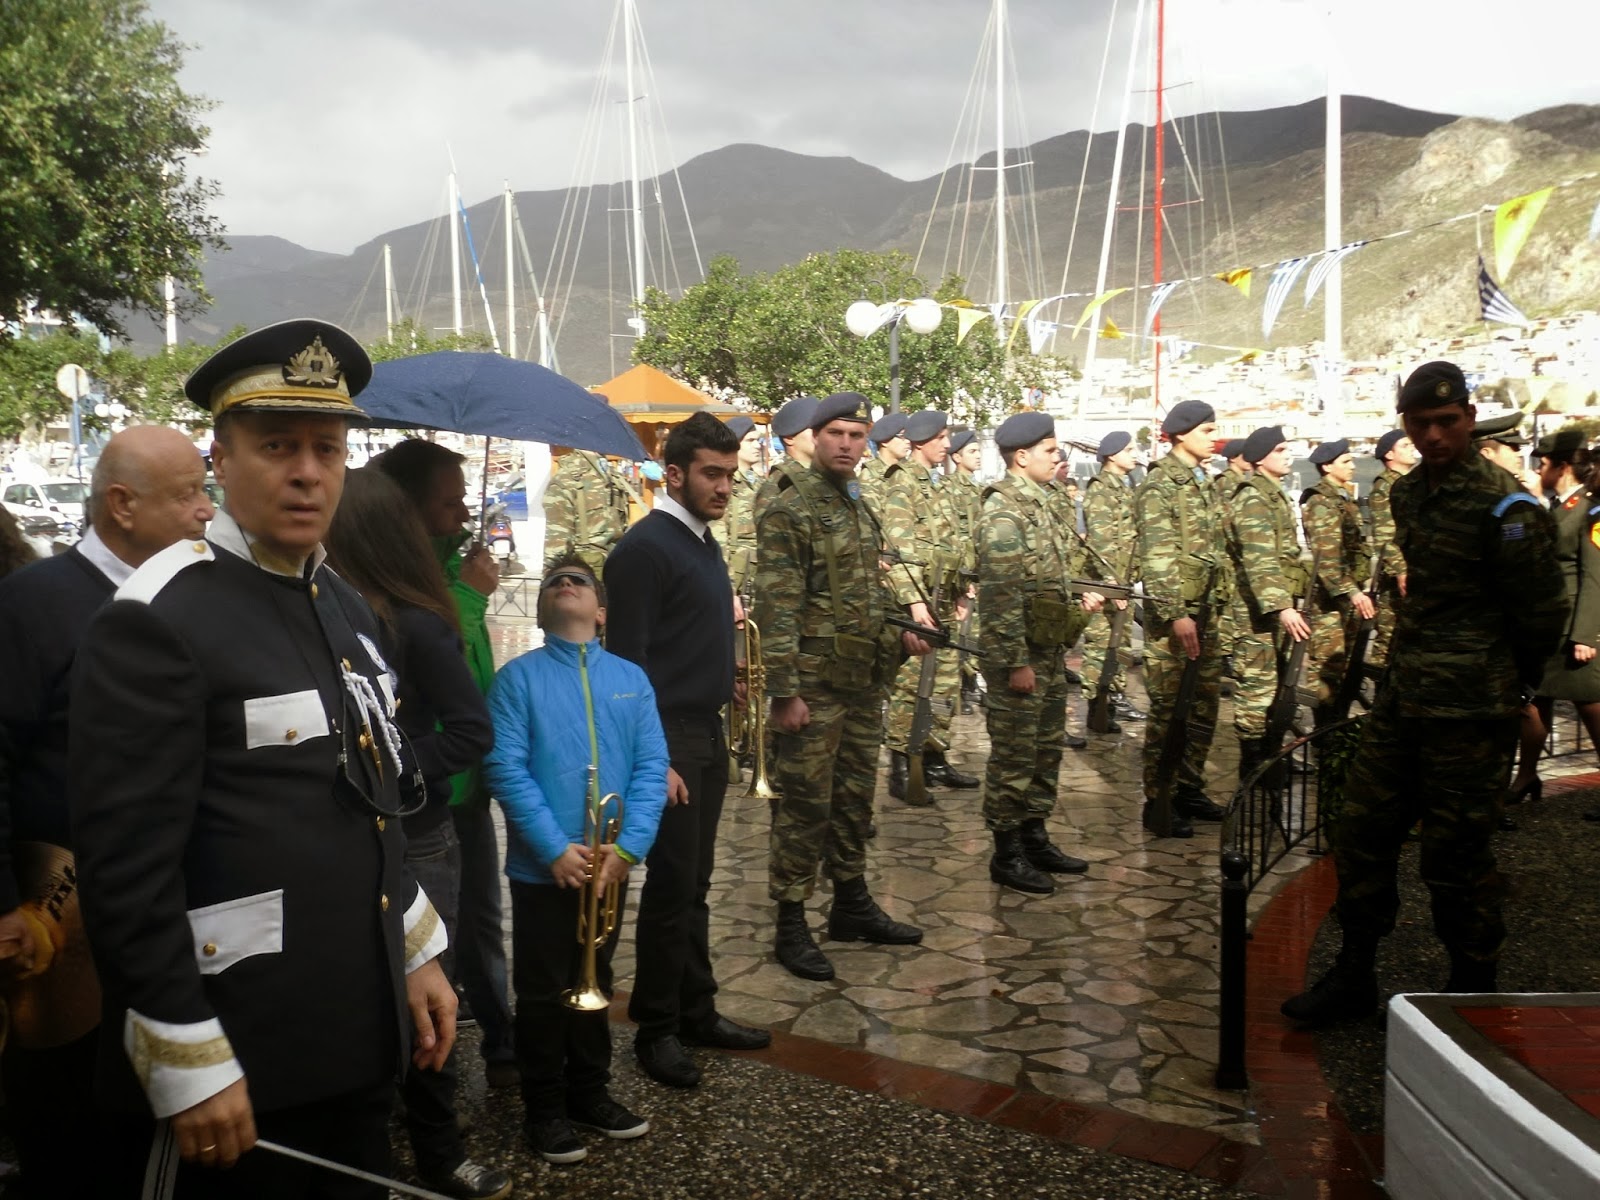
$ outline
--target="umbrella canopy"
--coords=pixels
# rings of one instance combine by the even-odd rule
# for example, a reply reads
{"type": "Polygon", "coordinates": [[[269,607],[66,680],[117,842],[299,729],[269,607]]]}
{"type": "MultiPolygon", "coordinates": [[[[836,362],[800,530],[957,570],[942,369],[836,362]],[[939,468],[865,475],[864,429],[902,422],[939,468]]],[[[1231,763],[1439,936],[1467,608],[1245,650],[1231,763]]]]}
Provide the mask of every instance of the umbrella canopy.
{"type": "Polygon", "coordinates": [[[360,393],[359,403],[377,427],[421,428],[579,448],[634,461],[648,457],[641,443],[624,419],[602,399],[555,372],[533,363],[486,352],[441,351],[378,363],[368,386],[360,393]]]}
{"type": "Polygon", "coordinates": [[[730,405],[720,403],[690,386],[646,364],[639,364],[593,389],[632,424],[676,424],[701,411],[723,418],[737,414],[739,410],[730,405]]]}

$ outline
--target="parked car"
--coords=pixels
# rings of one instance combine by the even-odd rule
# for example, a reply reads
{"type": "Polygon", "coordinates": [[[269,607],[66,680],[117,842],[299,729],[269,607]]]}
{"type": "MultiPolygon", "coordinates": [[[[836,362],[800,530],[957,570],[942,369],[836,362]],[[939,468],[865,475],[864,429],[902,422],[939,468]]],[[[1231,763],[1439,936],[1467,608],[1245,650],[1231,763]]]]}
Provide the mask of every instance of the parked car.
{"type": "Polygon", "coordinates": [[[14,483],[6,486],[0,498],[14,513],[18,507],[38,511],[68,520],[75,529],[82,529],[89,489],[86,483],[75,480],[48,480],[41,483],[14,483]]]}

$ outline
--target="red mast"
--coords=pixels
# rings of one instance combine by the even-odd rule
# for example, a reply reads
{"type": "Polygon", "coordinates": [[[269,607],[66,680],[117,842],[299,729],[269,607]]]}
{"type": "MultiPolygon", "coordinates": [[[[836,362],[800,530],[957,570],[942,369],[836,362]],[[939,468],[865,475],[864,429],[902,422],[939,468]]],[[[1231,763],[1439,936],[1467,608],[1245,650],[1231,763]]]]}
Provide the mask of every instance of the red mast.
{"type": "MultiPolygon", "coordinates": [[[[1154,164],[1154,218],[1152,223],[1154,240],[1152,263],[1153,275],[1152,296],[1162,281],[1162,267],[1164,206],[1164,62],[1165,0],[1158,0],[1157,11],[1156,113],[1154,164]]],[[[1158,310],[1152,326],[1154,341],[1154,371],[1153,394],[1156,418],[1160,415],[1161,395],[1160,391],[1161,367],[1160,315],[1158,310]]]]}

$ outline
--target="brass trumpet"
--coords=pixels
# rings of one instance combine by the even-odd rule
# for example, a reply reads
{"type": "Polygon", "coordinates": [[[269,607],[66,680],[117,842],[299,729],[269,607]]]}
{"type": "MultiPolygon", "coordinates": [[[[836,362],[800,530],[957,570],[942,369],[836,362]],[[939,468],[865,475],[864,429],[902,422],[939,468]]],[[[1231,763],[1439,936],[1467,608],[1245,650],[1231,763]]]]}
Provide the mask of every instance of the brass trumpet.
{"type": "Polygon", "coordinates": [[[602,889],[597,884],[602,846],[614,844],[619,834],[624,812],[622,796],[615,792],[600,796],[597,765],[588,766],[587,802],[585,816],[585,840],[589,853],[587,877],[580,891],[576,938],[584,950],[575,987],[563,992],[563,1002],[567,1007],[582,1011],[600,1011],[609,1007],[610,999],[599,986],[597,978],[597,951],[615,931],[619,917],[622,884],[614,883],[602,889]],[[616,814],[608,819],[604,815],[614,801],[616,814]]]}
{"type": "Polygon", "coordinates": [[[746,700],[743,712],[734,711],[738,717],[737,724],[745,738],[754,763],[750,782],[743,794],[745,798],[774,799],[777,794],[768,777],[765,753],[766,732],[765,689],[765,671],[760,628],[747,612],[744,625],[744,643],[745,659],[742,669],[746,700]]]}

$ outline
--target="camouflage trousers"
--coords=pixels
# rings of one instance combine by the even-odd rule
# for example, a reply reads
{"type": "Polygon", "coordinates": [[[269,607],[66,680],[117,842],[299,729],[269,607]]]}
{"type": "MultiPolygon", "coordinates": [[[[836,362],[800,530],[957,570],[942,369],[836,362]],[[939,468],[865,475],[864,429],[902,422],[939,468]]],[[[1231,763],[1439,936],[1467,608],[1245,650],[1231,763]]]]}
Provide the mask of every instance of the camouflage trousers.
{"type": "Polygon", "coordinates": [[[1317,611],[1307,616],[1312,632],[1306,659],[1306,681],[1314,681],[1319,704],[1326,704],[1336,696],[1344,680],[1348,658],[1348,650],[1354,643],[1362,621],[1352,610],[1348,613],[1336,608],[1329,611],[1317,611]]]}
{"type": "MultiPolygon", "coordinates": [[[[1143,782],[1146,798],[1153,798],[1159,789],[1157,774],[1162,745],[1172,718],[1182,674],[1188,660],[1170,634],[1170,627],[1163,626],[1149,632],[1145,645],[1145,673],[1149,710],[1143,754],[1143,782]]],[[[1199,789],[1203,784],[1205,766],[1216,727],[1221,676],[1221,645],[1215,623],[1209,621],[1201,641],[1197,684],[1188,717],[1188,731],[1177,777],[1178,784],[1199,789]]]]}
{"type": "MultiPolygon", "coordinates": [[[[1083,639],[1082,677],[1082,694],[1087,699],[1092,699],[1099,689],[1106,654],[1110,645],[1112,624],[1111,615],[1112,602],[1108,601],[1104,609],[1092,615],[1083,639]]],[[[1110,689],[1116,695],[1124,692],[1126,684],[1126,667],[1119,656],[1110,689]]],[[[1127,648],[1131,637],[1133,614],[1129,612],[1124,615],[1124,621],[1116,649],[1119,655],[1127,648]]]]}
{"type": "Polygon", "coordinates": [[[1337,908],[1346,941],[1370,944],[1393,930],[1399,906],[1397,876],[1400,853],[1410,828],[1421,821],[1420,873],[1431,894],[1434,928],[1445,948],[1478,961],[1495,961],[1503,944],[1502,889],[1491,844],[1499,800],[1509,780],[1518,733],[1517,716],[1474,720],[1401,717],[1395,688],[1386,687],[1367,720],[1364,736],[1350,768],[1342,811],[1330,838],[1339,877],[1337,908]]]}
{"type": "Polygon", "coordinates": [[[858,694],[838,694],[821,682],[801,675],[800,690],[810,710],[810,722],[796,734],[775,731],[774,782],[780,794],[774,805],[770,841],[769,896],[777,901],[803,901],[815,890],[820,862],[834,882],[848,882],[865,874],[866,831],[871,821],[881,727],[882,691],[878,687],[858,694]]]}
{"type": "Polygon", "coordinates": [[[1394,631],[1397,615],[1397,607],[1400,597],[1397,578],[1386,576],[1376,601],[1376,618],[1373,638],[1367,653],[1367,663],[1378,668],[1387,666],[1389,647],[1394,631]]]}
{"type": "Polygon", "coordinates": [[[1240,738],[1260,738],[1266,734],[1267,716],[1279,682],[1280,644],[1287,636],[1273,631],[1278,625],[1276,617],[1271,617],[1271,628],[1237,630],[1230,651],[1235,683],[1233,702],[1235,731],[1240,738]]]}
{"type": "MultiPolygon", "coordinates": [[[[952,648],[935,650],[935,672],[932,700],[933,724],[925,747],[942,751],[949,748],[951,721],[959,703],[961,681],[958,651],[952,648]]],[[[889,697],[885,741],[891,751],[908,752],[907,742],[916,707],[923,657],[915,656],[907,659],[896,674],[889,697]]],[[[953,609],[938,613],[938,618],[947,630],[955,630],[956,621],[953,609]]]]}
{"type": "Polygon", "coordinates": [[[1027,695],[1009,689],[1009,668],[985,668],[986,721],[991,747],[985,772],[982,809],[987,829],[1005,831],[1018,828],[1025,819],[1049,817],[1055,806],[1062,756],[1062,736],[1069,691],[1065,678],[1064,657],[1059,648],[1042,650],[1029,646],[1029,659],[1035,675],[1035,691],[1027,695]]]}

